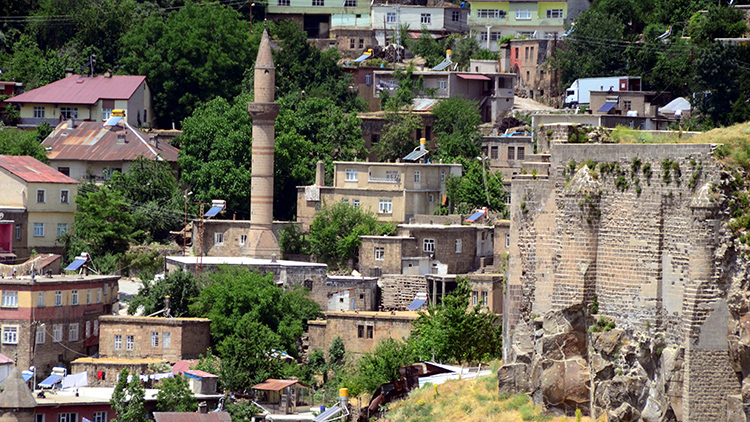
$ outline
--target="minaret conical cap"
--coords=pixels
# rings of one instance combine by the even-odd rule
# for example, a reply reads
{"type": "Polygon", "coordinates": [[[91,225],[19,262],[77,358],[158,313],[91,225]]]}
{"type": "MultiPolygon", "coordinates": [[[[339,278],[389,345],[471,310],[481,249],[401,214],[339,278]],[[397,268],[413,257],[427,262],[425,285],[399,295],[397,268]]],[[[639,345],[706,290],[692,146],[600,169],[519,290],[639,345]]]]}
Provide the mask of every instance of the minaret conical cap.
{"type": "Polygon", "coordinates": [[[0,394],[0,409],[32,409],[36,407],[36,402],[31,392],[24,381],[18,368],[16,366],[11,372],[1,386],[3,390],[0,394]]]}
{"type": "Polygon", "coordinates": [[[255,67],[265,69],[275,69],[274,65],[271,48],[271,44],[270,37],[268,33],[267,29],[264,29],[261,40],[258,53],[256,60],[255,67]]]}

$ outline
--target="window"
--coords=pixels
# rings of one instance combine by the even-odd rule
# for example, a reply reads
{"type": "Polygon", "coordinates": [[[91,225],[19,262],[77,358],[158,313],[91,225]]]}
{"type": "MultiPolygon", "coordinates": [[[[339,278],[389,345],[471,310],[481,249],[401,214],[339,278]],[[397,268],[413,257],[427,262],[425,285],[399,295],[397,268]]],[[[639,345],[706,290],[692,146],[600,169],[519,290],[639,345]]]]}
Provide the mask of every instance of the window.
{"type": "Polygon", "coordinates": [[[447,79],[439,79],[438,82],[438,88],[442,90],[447,89],[447,79]]]}
{"type": "Polygon", "coordinates": [[[223,244],[223,233],[215,233],[215,244],[219,245],[222,244],[223,244]]]}
{"type": "Polygon", "coordinates": [[[63,119],[67,119],[76,118],[78,117],[78,108],[72,107],[61,107],[60,110],[60,114],[63,119]]]}
{"type": "Polygon", "coordinates": [[[506,17],[506,11],[501,9],[477,9],[477,18],[494,19],[502,19],[506,17]]]}
{"type": "Polygon", "coordinates": [[[429,13],[423,13],[421,14],[420,23],[423,24],[431,24],[431,14],[429,13]]]}
{"type": "Polygon", "coordinates": [[[324,0],[312,0],[312,6],[324,6],[324,0]]]}
{"type": "Polygon", "coordinates": [[[98,320],[95,320],[93,326],[93,334],[94,336],[98,336],[99,334],[99,324],[98,320]]]}
{"type": "Polygon", "coordinates": [[[352,38],[350,40],[350,49],[354,49],[356,44],[356,39],[352,38]]]}
{"type": "Polygon", "coordinates": [[[69,202],[69,190],[61,190],[60,193],[60,202],[64,204],[68,204],[69,202]]]}
{"type": "Polygon", "coordinates": [[[68,224],[66,223],[58,223],[57,226],[57,237],[59,237],[68,232],[68,224]]]}
{"type": "Polygon", "coordinates": [[[364,326],[362,325],[358,325],[358,338],[363,338],[364,336],[364,326]]]}
{"type": "Polygon", "coordinates": [[[628,111],[632,109],[632,101],[626,100],[624,101],[623,102],[623,106],[624,110],[628,111]]]}
{"type": "Polygon", "coordinates": [[[366,74],[365,75],[365,83],[367,86],[371,86],[372,84],[372,74],[368,74],[370,73],[366,74]]]}
{"type": "Polygon", "coordinates": [[[15,226],[15,236],[16,240],[21,240],[22,236],[22,224],[21,226],[20,224],[15,226]]]}
{"type": "Polygon", "coordinates": [[[348,204],[347,205],[349,204],[349,199],[347,198],[342,198],[342,201],[340,201],[344,204],[348,204]]]}
{"type": "Polygon", "coordinates": [[[429,203],[434,203],[434,195],[430,194],[429,197],[429,203]]]}
{"type": "Polygon", "coordinates": [[[514,160],[515,158],[515,147],[513,146],[509,146],[508,149],[508,160],[514,160]]]}
{"type": "Polygon", "coordinates": [[[506,234],[505,240],[505,244],[506,248],[510,247],[510,234],[506,234]]]}
{"type": "Polygon", "coordinates": [[[39,189],[36,191],[37,203],[45,203],[46,201],[46,191],[43,189],[39,189]]]}
{"type": "Polygon", "coordinates": [[[55,306],[62,306],[62,291],[56,291],[55,294],[55,306]]]}
{"type": "Polygon", "coordinates": [[[104,295],[108,295],[109,293],[109,284],[105,283],[103,286],[104,295]]]}
{"type": "Polygon", "coordinates": [[[286,7],[290,6],[290,0],[278,0],[277,5],[279,6],[286,7]]]}
{"type": "Polygon", "coordinates": [[[396,13],[386,13],[386,22],[389,23],[396,23],[396,13]]]}
{"type": "Polygon", "coordinates": [[[374,250],[375,256],[375,260],[384,260],[384,247],[375,247],[374,250]]]}
{"type": "Polygon", "coordinates": [[[435,239],[432,239],[427,238],[423,239],[423,251],[425,252],[434,253],[435,251],[435,239]]]}
{"type": "Polygon", "coordinates": [[[36,414],[35,417],[35,422],[45,422],[45,415],[43,414],[36,414]]]}
{"type": "Polygon", "coordinates": [[[523,147],[518,147],[517,150],[517,159],[519,160],[523,160],[525,157],[525,148],[523,147]]]}
{"type": "Polygon", "coordinates": [[[165,348],[170,348],[171,346],[171,333],[169,332],[163,332],[162,335],[162,347],[165,348]]]}
{"type": "Polygon", "coordinates": [[[127,335],[126,338],[126,350],[134,350],[134,336],[132,335],[127,335]]]}
{"type": "Polygon", "coordinates": [[[89,338],[91,335],[91,321],[86,321],[85,326],[85,338],[89,338]]]}
{"type": "Polygon", "coordinates": [[[57,168],[59,172],[67,176],[70,176],[70,168],[68,167],[59,167],[57,168]]]}
{"type": "Polygon", "coordinates": [[[18,344],[18,326],[3,326],[2,329],[3,334],[2,343],[5,344],[18,344]]]}
{"type": "Polygon", "coordinates": [[[516,20],[527,20],[531,19],[532,15],[532,14],[530,10],[518,10],[515,12],[515,16],[516,20]]]}
{"type": "Polygon", "coordinates": [[[491,146],[490,151],[490,158],[493,159],[498,159],[499,153],[499,147],[497,146],[491,146]]]}
{"type": "Polygon", "coordinates": [[[244,235],[240,235],[239,242],[240,245],[245,245],[247,242],[247,235],[243,234],[244,235]]]}
{"type": "Polygon", "coordinates": [[[45,307],[45,296],[44,292],[38,292],[37,295],[37,307],[45,307]]]}
{"type": "Polygon", "coordinates": [[[522,37],[527,37],[532,39],[536,38],[536,31],[520,31],[519,30],[518,35],[522,37]]]}
{"type": "Polygon", "coordinates": [[[34,237],[44,237],[44,223],[34,223],[34,237]]]}
{"type": "Polygon", "coordinates": [[[357,7],[357,0],[345,0],[344,5],[344,7],[357,7]]]}
{"type": "Polygon", "coordinates": [[[371,144],[374,145],[378,143],[380,139],[380,135],[378,134],[372,134],[371,137],[371,144]]]}
{"type": "Polygon", "coordinates": [[[159,345],[159,332],[151,332],[151,346],[154,347],[158,347],[159,345]]]}
{"type": "Polygon", "coordinates": [[[392,200],[388,199],[380,199],[379,201],[379,205],[378,212],[382,214],[391,214],[392,212],[392,200]]]}
{"type": "Polygon", "coordinates": [[[352,205],[354,208],[358,208],[360,205],[360,200],[358,199],[353,199],[353,201],[352,205]]]}
{"type": "Polygon", "coordinates": [[[71,293],[71,305],[77,305],[79,304],[78,295],[78,290],[72,290],[71,293]]]}
{"type": "Polygon", "coordinates": [[[69,325],[69,341],[78,341],[78,331],[79,325],[78,323],[74,323],[69,325]]]}
{"type": "Polygon", "coordinates": [[[488,293],[486,291],[482,291],[481,294],[481,304],[484,306],[488,305],[487,304],[488,293]]]}
{"type": "MultiPolygon", "coordinates": [[[[495,42],[499,41],[501,37],[501,32],[497,31],[494,31],[489,33],[489,37],[490,41],[495,42]]],[[[485,41],[485,43],[488,39],[488,33],[485,31],[480,33],[480,37],[481,41],[485,41]]]]}
{"type": "Polygon", "coordinates": [[[53,327],[53,342],[58,342],[56,343],[62,342],[63,334],[63,325],[61,324],[54,324],[53,327]]]}
{"type": "Polygon", "coordinates": [[[92,290],[88,289],[86,291],[86,305],[91,304],[91,291],[92,290]]]}
{"type": "Polygon", "coordinates": [[[59,413],[58,416],[58,422],[77,422],[77,413],[59,413]]]}
{"type": "Polygon", "coordinates": [[[99,412],[94,412],[94,417],[93,422],[107,422],[107,412],[105,411],[101,411],[99,412]]]}
{"type": "Polygon", "coordinates": [[[36,329],[35,342],[37,344],[44,344],[46,339],[44,327],[37,327],[36,329]]]}
{"type": "Polygon", "coordinates": [[[2,291],[2,307],[18,307],[18,291],[2,291]]]}
{"type": "Polygon", "coordinates": [[[374,331],[374,327],[372,326],[367,326],[367,338],[372,339],[373,337],[374,331]]]}
{"type": "Polygon", "coordinates": [[[121,350],[122,348],[122,335],[117,334],[115,335],[114,336],[114,349],[117,350],[121,350]]]}
{"type": "Polygon", "coordinates": [[[419,171],[415,171],[414,174],[414,182],[416,183],[420,183],[420,179],[421,179],[419,171]]]}
{"type": "Polygon", "coordinates": [[[360,49],[364,48],[364,39],[360,38],[359,41],[359,47],[360,49]]]}
{"type": "Polygon", "coordinates": [[[443,171],[441,171],[440,176],[440,183],[444,183],[445,181],[445,172],[443,171]]]}
{"type": "Polygon", "coordinates": [[[106,121],[111,117],[112,109],[110,108],[103,108],[102,111],[102,121],[106,121]]]}
{"type": "Polygon", "coordinates": [[[45,108],[42,106],[34,106],[33,109],[34,118],[45,118],[45,108]]]}
{"type": "Polygon", "coordinates": [[[102,293],[101,289],[97,289],[96,291],[96,295],[97,303],[101,303],[102,297],[102,293]]]}
{"type": "Polygon", "coordinates": [[[462,239],[456,239],[455,246],[455,253],[462,253],[462,239]]]}
{"type": "Polygon", "coordinates": [[[358,174],[356,170],[354,169],[346,169],[345,172],[345,181],[357,181],[358,179],[358,174]]]}
{"type": "Polygon", "coordinates": [[[549,19],[556,19],[563,18],[563,9],[551,9],[546,11],[546,17],[549,19]]]}
{"type": "Polygon", "coordinates": [[[477,305],[478,303],[478,291],[472,291],[472,305],[477,305]]]}
{"type": "Polygon", "coordinates": [[[397,171],[386,171],[386,180],[388,181],[395,182],[399,182],[400,180],[399,172],[397,171]]]}
{"type": "Polygon", "coordinates": [[[460,22],[461,18],[461,12],[459,11],[452,11],[451,17],[451,21],[454,22],[460,22]]]}

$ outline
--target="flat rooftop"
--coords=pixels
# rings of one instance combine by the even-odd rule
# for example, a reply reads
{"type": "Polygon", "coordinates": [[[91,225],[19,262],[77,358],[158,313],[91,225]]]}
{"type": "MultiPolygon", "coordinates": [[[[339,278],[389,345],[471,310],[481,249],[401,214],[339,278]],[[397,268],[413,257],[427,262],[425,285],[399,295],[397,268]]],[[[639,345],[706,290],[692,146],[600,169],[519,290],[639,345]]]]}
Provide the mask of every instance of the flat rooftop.
{"type": "MultiPolygon", "coordinates": [[[[65,405],[109,405],[115,387],[80,387],[61,390],[44,390],[46,398],[38,398],[37,394],[39,390],[33,392],[38,407],[49,407],[65,405]],[[78,391],[78,396],[75,395],[78,391]]],[[[145,389],[145,401],[155,401],[159,389],[145,389]]],[[[223,396],[219,394],[206,395],[204,394],[195,394],[196,399],[200,400],[211,399],[218,399],[223,396]]]]}
{"type": "MultiPolygon", "coordinates": [[[[270,259],[261,259],[246,257],[224,257],[204,256],[201,263],[203,266],[224,265],[234,265],[256,267],[315,267],[323,269],[327,269],[327,264],[315,263],[301,261],[279,260],[273,261],[270,259]]],[[[167,256],[166,260],[185,265],[196,265],[199,257],[179,256],[167,256]]]]}
{"type": "Polygon", "coordinates": [[[67,274],[60,274],[49,276],[41,274],[33,278],[30,276],[20,276],[15,278],[9,277],[0,278],[0,285],[40,285],[49,284],[72,283],[83,283],[109,281],[117,281],[122,277],[115,275],[81,275],[75,274],[71,275],[67,274]]]}

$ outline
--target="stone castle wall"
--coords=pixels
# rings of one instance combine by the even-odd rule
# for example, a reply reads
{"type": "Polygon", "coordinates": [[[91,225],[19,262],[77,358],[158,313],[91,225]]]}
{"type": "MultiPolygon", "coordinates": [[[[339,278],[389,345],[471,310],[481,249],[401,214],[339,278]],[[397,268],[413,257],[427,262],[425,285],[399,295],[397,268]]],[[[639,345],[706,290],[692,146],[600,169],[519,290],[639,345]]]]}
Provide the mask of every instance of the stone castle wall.
{"type": "MultiPolygon", "coordinates": [[[[623,362],[620,370],[637,367],[644,371],[636,376],[650,381],[654,397],[674,396],[676,400],[637,400],[630,403],[635,410],[662,416],[669,412],[681,415],[677,420],[726,420],[726,395],[739,393],[740,384],[732,368],[727,343],[727,283],[720,280],[714,257],[720,241],[721,226],[727,218],[719,212],[717,186],[720,182],[721,164],[712,157],[712,146],[707,144],[653,145],[553,143],[551,147],[551,166],[549,180],[520,177],[513,178],[511,198],[511,245],[504,319],[506,362],[515,362],[522,353],[518,346],[527,343],[521,336],[529,336],[537,316],[583,304],[586,310],[596,299],[600,314],[605,315],[628,334],[641,333],[664,341],[658,347],[684,350],[685,363],[677,368],[683,382],[681,391],[665,390],[660,351],[652,353],[651,362],[623,362]]],[[[594,403],[599,403],[597,395],[609,391],[592,385],[594,403]]],[[[592,413],[602,412],[594,406],[592,413]]]]}

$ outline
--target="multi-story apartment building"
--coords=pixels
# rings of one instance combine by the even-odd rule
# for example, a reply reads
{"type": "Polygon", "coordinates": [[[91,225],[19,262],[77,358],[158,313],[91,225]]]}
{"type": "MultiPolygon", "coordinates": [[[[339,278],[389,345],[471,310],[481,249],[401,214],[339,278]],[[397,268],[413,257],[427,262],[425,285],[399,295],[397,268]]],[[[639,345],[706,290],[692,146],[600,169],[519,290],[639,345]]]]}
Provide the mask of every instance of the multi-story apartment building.
{"type": "Polygon", "coordinates": [[[77,182],[69,177],[31,157],[25,156],[0,156],[0,226],[0,256],[6,260],[25,261],[33,250],[39,253],[62,253],[62,245],[56,241],[58,237],[72,228],[76,207],[74,198],[77,193],[77,182]]]}
{"type": "Polygon", "coordinates": [[[562,35],[565,23],[569,22],[590,5],[589,0],[551,1],[513,1],[471,0],[471,12],[468,18],[469,27],[476,33],[481,45],[493,51],[499,51],[498,41],[505,35],[539,38],[553,39],[562,35]]]}
{"type": "Polygon", "coordinates": [[[505,71],[516,73],[518,78],[517,92],[521,95],[539,101],[545,101],[549,103],[559,100],[558,95],[562,90],[557,72],[544,65],[548,58],[553,57],[557,48],[563,42],[553,39],[545,39],[532,38],[528,39],[514,39],[502,47],[501,56],[507,57],[506,63],[508,67],[505,71]]]}
{"type": "Polygon", "coordinates": [[[112,313],[112,304],[117,300],[119,276],[85,275],[47,275],[0,279],[0,353],[16,360],[20,368],[36,367],[38,375],[48,373],[55,366],[60,366],[81,356],[91,356],[99,350],[99,316],[112,313]]]}
{"type": "Polygon", "coordinates": [[[378,45],[383,46],[387,45],[390,39],[402,26],[408,26],[410,36],[419,36],[422,30],[426,30],[435,35],[444,35],[452,33],[463,33],[468,32],[468,9],[463,8],[456,4],[441,0],[428,0],[423,2],[374,0],[371,11],[372,19],[372,27],[378,45]]]}
{"type": "Polygon", "coordinates": [[[344,201],[355,207],[363,207],[375,213],[382,221],[407,222],[416,214],[431,214],[441,205],[446,186],[445,181],[450,176],[461,176],[463,167],[459,164],[423,163],[334,162],[334,186],[315,185],[298,187],[297,212],[297,220],[303,224],[304,229],[308,230],[317,210],[326,205],[344,201]]]}

